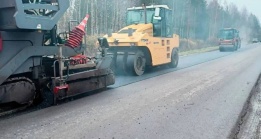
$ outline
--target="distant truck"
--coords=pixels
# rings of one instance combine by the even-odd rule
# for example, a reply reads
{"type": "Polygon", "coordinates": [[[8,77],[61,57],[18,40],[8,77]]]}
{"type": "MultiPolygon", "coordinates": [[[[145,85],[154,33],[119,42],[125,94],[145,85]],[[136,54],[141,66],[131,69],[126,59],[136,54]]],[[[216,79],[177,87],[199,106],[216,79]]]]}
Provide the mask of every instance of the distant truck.
{"type": "Polygon", "coordinates": [[[259,43],[258,38],[253,38],[252,41],[252,43],[258,43],[258,41],[259,43]]]}
{"type": "Polygon", "coordinates": [[[237,29],[231,28],[225,28],[220,30],[218,35],[219,41],[219,48],[220,52],[223,52],[228,50],[233,51],[237,51],[240,47],[241,49],[241,40],[239,35],[239,31],[237,29]]]}

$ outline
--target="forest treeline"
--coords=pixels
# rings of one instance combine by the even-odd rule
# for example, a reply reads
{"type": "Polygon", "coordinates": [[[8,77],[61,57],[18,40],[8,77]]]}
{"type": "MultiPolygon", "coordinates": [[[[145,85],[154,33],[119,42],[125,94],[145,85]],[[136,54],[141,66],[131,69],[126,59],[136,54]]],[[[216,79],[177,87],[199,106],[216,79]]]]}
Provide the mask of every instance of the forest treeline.
{"type": "Polygon", "coordinates": [[[173,30],[182,38],[186,38],[202,40],[207,40],[216,37],[219,29],[224,28],[235,28],[239,29],[241,33],[241,37],[246,40],[250,40],[252,38],[261,38],[261,30],[260,23],[257,17],[253,14],[248,12],[246,8],[239,9],[236,5],[232,3],[228,3],[224,0],[208,0],[208,2],[205,0],[70,0],[71,6],[59,24],[60,28],[66,29],[68,21],[73,19],[78,20],[82,20],[86,14],[86,13],[90,14],[90,18],[88,22],[87,31],[89,35],[103,34],[107,33],[109,29],[116,31],[125,26],[126,10],[127,8],[135,6],[141,6],[142,2],[147,5],[156,4],[165,4],[169,6],[172,10],[173,14],[173,30]]]}

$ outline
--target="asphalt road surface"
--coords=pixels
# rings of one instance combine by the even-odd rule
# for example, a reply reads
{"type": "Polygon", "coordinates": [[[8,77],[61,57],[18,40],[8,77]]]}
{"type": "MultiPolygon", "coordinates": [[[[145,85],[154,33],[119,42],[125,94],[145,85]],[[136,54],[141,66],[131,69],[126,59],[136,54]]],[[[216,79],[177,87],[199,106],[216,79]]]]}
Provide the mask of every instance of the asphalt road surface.
{"type": "Polygon", "coordinates": [[[156,68],[153,72],[147,73],[141,77],[117,77],[117,83],[113,86],[109,90],[60,105],[25,114],[0,121],[0,137],[5,139],[8,138],[69,138],[124,139],[128,138],[133,139],[146,139],[199,138],[203,139],[218,138],[226,138],[230,136],[245,102],[261,71],[261,45],[256,44],[246,45],[237,52],[231,52],[221,53],[217,51],[183,57],[181,58],[179,67],[176,70],[156,68]]]}
{"type": "MultiPolygon", "coordinates": [[[[146,79],[164,74],[178,70],[179,70],[193,66],[207,62],[223,57],[233,54],[235,53],[233,52],[227,52],[211,51],[213,52],[209,52],[197,54],[181,57],[180,58],[178,67],[174,69],[170,69],[163,67],[161,67],[155,68],[148,72],[144,72],[146,73],[144,75],[140,77],[130,76],[117,76],[116,79],[116,83],[110,87],[112,88],[119,87],[132,83],[146,79]]],[[[258,46],[258,44],[245,45],[245,43],[242,48],[238,51],[244,51],[252,48],[258,46]]]]}

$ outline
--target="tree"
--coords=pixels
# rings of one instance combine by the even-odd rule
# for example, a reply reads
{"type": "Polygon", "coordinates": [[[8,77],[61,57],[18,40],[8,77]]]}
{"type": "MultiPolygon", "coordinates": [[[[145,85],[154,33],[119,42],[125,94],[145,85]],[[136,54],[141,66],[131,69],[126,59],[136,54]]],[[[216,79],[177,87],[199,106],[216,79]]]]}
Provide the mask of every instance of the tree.
{"type": "Polygon", "coordinates": [[[87,13],[91,15],[87,25],[87,31],[88,35],[107,34],[109,29],[112,29],[114,32],[117,31],[126,25],[125,21],[126,17],[126,9],[135,6],[141,6],[142,2],[147,5],[154,4],[166,4],[172,9],[173,13],[173,24],[172,28],[176,34],[180,35],[181,38],[187,38],[205,40],[211,38],[216,37],[218,30],[225,27],[229,27],[241,29],[246,30],[252,35],[249,36],[254,37],[259,36],[260,32],[260,25],[259,21],[255,15],[249,14],[246,8],[243,8],[240,12],[235,4],[227,4],[226,1],[221,5],[220,0],[211,0],[208,2],[205,0],[170,0],[166,1],[158,0],[92,0],[70,0],[71,5],[67,12],[62,19],[59,24],[59,28],[63,31],[67,30],[67,21],[74,19],[79,21],[83,19],[87,13]]]}

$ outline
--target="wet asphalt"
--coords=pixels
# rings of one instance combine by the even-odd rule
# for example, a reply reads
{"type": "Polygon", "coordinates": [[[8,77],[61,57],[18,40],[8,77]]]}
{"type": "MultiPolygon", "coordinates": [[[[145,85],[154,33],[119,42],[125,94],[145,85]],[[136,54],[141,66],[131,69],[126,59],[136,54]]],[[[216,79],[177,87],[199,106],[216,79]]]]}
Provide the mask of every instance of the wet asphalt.
{"type": "MultiPolygon", "coordinates": [[[[143,80],[157,76],[171,72],[179,70],[207,62],[214,60],[234,54],[234,52],[219,52],[218,50],[216,51],[212,51],[204,53],[195,54],[186,56],[180,56],[179,63],[178,67],[173,69],[169,68],[166,66],[161,66],[151,69],[148,71],[144,73],[144,75],[139,77],[127,75],[121,76],[123,75],[116,75],[116,83],[108,88],[115,88],[130,84],[135,82],[143,80]]],[[[237,52],[241,52],[246,50],[251,49],[255,47],[260,44],[249,44],[251,45],[244,44],[242,48],[237,51],[237,52]]]]}
{"type": "Polygon", "coordinates": [[[51,107],[37,111],[6,119],[0,121],[0,138],[60,138],[113,139],[162,139],[199,138],[203,139],[218,138],[226,138],[230,136],[245,102],[261,71],[261,44],[252,44],[250,45],[245,45],[239,51],[222,53],[216,51],[182,57],[179,65],[177,69],[171,69],[157,68],[141,77],[116,77],[117,82],[106,91],[63,104],[51,107]]]}

